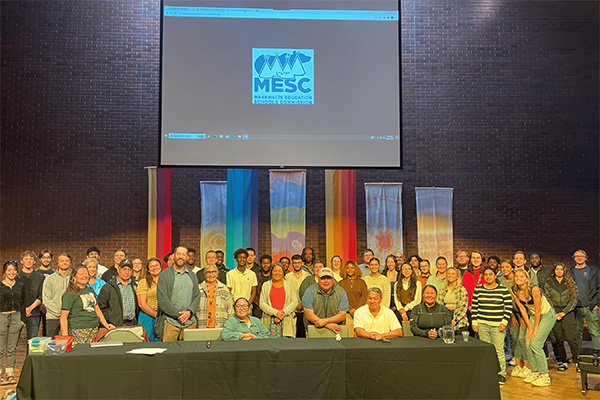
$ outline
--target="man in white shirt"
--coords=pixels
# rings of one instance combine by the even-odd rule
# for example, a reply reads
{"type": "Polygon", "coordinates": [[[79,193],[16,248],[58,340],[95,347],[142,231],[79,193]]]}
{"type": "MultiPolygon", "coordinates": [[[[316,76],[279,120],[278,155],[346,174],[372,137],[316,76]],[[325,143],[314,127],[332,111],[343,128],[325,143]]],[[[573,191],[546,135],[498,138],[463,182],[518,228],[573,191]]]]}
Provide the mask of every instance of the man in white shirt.
{"type": "Polygon", "coordinates": [[[227,285],[233,297],[234,301],[241,297],[246,298],[250,304],[252,304],[257,294],[257,290],[258,284],[256,274],[251,269],[247,267],[248,251],[244,249],[237,249],[234,254],[235,259],[238,264],[236,268],[227,273],[226,282],[227,280],[227,285]]]}
{"type": "Polygon", "coordinates": [[[379,288],[373,287],[368,289],[367,300],[367,305],[361,306],[355,311],[354,318],[354,330],[357,337],[366,338],[379,341],[383,339],[402,337],[403,333],[401,325],[393,312],[388,307],[380,307],[384,296],[379,288]]]}

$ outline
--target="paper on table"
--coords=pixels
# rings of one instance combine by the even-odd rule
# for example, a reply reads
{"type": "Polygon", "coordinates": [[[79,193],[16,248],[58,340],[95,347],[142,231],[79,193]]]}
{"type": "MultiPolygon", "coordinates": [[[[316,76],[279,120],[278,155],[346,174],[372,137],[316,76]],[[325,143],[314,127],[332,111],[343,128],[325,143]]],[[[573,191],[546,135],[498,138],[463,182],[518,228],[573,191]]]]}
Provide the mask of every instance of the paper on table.
{"type": "Polygon", "coordinates": [[[161,353],[167,350],[165,349],[167,348],[137,348],[139,349],[134,349],[127,352],[127,353],[136,354],[152,355],[161,353]]]}

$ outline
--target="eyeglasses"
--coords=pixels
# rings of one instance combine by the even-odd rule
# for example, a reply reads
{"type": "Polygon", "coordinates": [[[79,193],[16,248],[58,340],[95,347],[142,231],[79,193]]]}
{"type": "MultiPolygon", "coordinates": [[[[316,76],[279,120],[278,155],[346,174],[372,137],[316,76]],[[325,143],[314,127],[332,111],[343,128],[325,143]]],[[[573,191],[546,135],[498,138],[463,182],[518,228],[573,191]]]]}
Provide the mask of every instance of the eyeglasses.
{"type": "Polygon", "coordinates": [[[218,271],[205,271],[206,276],[207,275],[218,274],[218,271]]]}
{"type": "Polygon", "coordinates": [[[249,309],[249,306],[247,305],[236,305],[235,308],[236,309],[240,310],[249,309]]]}

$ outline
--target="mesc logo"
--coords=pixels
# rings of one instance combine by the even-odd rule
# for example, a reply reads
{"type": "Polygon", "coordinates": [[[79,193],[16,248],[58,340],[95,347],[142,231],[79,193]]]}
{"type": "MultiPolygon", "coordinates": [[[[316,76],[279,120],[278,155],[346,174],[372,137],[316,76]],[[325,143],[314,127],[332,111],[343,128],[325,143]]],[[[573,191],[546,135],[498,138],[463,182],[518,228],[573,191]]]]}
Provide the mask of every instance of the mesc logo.
{"type": "Polygon", "coordinates": [[[253,104],[314,104],[314,49],[290,49],[252,48],[252,84],[253,104]]]}

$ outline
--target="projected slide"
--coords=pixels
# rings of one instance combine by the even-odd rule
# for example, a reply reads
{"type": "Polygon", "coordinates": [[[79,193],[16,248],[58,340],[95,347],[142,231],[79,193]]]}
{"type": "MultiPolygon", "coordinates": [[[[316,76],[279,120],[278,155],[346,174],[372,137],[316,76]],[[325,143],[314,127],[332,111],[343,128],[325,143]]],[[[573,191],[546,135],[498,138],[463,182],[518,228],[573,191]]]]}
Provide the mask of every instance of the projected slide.
{"type": "Polygon", "coordinates": [[[283,167],[399,167],[401,162],[400,60],[398,1],[362,1],[260,1],[186,1],[164,0],[162,18],[160,164],[166,166],[283,167]]]}

